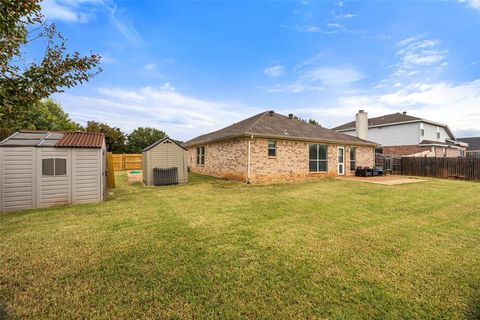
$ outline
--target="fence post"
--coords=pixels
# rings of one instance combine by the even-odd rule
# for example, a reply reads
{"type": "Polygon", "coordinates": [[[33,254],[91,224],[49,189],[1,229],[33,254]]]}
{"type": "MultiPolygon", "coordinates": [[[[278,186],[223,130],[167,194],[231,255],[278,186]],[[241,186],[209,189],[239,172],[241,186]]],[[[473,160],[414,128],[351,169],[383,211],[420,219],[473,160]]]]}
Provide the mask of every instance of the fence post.
{"type": "Polygon", "coordinates": [[[114,167],[113,156],[112,152],[107,152],[107,184],[108,188],[115,188],[115,184],[114,167]]]}

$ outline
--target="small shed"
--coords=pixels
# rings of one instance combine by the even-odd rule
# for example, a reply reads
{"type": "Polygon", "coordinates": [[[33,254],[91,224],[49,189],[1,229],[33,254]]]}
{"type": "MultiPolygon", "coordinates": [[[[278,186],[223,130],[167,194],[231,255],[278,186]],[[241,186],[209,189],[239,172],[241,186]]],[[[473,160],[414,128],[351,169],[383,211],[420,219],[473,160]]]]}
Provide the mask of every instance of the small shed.
{"type": "Polygon", "coordinates": [[[186,149],[170,138],[166,137],[145,148],[142,152],[142,167],[143,181],[145,185],[155,185],[154,174],[154,168],[162,169],[175,168],[178,173],[178,183],[188,183],[188,171],[186,153],[186,149]]]}
{"type": "Polygon", "coordinates": [[[0,211],[12,211],[47,207],[70,204],[98,202],[103,201],[106,191],[106,150],[104,134],[99,133],[79,132],[19,131],[0,142],[0,211]]]}

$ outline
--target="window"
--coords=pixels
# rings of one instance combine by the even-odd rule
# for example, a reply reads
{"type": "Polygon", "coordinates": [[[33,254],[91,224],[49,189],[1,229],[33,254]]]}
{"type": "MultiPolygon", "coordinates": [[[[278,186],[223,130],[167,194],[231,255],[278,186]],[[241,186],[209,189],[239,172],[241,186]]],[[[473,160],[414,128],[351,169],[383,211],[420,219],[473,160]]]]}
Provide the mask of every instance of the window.
{"type": "Polygon", "coordinates": [[[352,147],[354,146],[350,147],[350,171],[354,172],[356,168],[356,147],[352,147]]]}
{"type": "Polygon", "coordinates": [[[47,176],[62,176],[66,175],[66,159],[56,158],[48,158],[46,159],[42,159],[42,175],[47,176]]]}
{"type": "Polygon", "coordinates": [[[203,146],[195,148],[197,149],[196,164],[198,165],[202,165],[202,167],[205,163],[205,147],[203,146]]]}
{"type": "Polygon", "coordinates": [[[437,139],[440,139],[440,129],[438,126],[436,129],[436,135],[437,139]]]}
{"type": "Polygon", "coordinates": [[[420,123],[420,131],[422,138],[425,134],[425,132],[423,123],[420,123]]]}
{"type": "Polygon", "coordinates": [[[272,140],[268,141],[268,157],[276,157],[276,141],[270,141],[272,140]]]}
{"type": "Polygon", "coordinates": [[[316,144],[310,144],[309,147],[309,172],[327,172],[327,147],[326,145],[316,144]]]}

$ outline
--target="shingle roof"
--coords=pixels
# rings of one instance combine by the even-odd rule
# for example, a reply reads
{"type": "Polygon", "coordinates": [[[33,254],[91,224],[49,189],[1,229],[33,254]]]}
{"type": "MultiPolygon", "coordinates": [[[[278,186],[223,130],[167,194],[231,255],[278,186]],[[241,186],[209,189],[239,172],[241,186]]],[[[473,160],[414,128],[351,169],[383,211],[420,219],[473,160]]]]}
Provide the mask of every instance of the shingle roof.
{"type": "Polygon", "coordinates": [[[48,131],[37,131],[23,130],[13,134],[13,135],[0,142],[0,147],[16,147],[20,146],[27,147],[77,147],[100,148],[103,146],[104,135],[100,133],[80,132],[70,132],[48,131]]]}
{"type": "Polygon", "coordinates": [[[440,142],[442,141],[427,140],[423,140],[418,144],[421,145],[434,145],[451,146],[457,146],[459,145],[455,143],[447,140],[448,141],[440,142]]]}
{"type": "Polygon", "coordinates": [[[266,111],[219,130],[203,135],[197,137],[184,143],[184,146],[188,147],[217,141],[228,140],[240,137],[246,137],[251,136],[269,138],[320,142],[343,143],[361,145],[378,145],[374,142],[363,140],[353,136],[341,133],[313,124],[311,124],[269,111],[266,111]]]}
{"type": "MultiPolygon", "coordinates": [[[[376,126],[397,123],[422,120],[421,118],[416,117],[401,113],[397,113],[391,114],[373,118],[368,118],[368,126],[376,126]]],[[[356,121],[353,121],[346,123],[331,129],[335,130],[339,130],[356,129],[356,121]]]]}
{"type": "Polygon", "coordinates": [[[469,137],[465,138],[458,138],[457,140],[470,144],[469,145],[467,149],[467,150],[472,151],[476,150],[474,151],[480,150],[480,137],[469,137]]]}
{"type": "Polygon", "coordinates": [[[104,137],[104,133],[82,132],[66,132],[61,140],[57,143],[56,147],[68,147],[79,148],[81,147],[86,148],[101,148],[103,145],[104,137]]]}

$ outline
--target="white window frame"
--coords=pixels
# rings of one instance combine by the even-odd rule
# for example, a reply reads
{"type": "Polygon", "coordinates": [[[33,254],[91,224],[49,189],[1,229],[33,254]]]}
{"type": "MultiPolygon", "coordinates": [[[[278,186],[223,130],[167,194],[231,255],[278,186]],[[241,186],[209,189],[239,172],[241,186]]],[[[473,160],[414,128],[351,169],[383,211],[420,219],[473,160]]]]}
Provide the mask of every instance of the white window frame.
{"type": "Polygon", "coordinates": [[[276,158],[277,154],[277,142],[274,140],[268,140],[267,143],[267,156],[270,158],[276,158]],[[273,150],[274,154],[275,155],[270,155],[270,150],[273,150]],[[271,143],[273,143],[273,147],[270,146],[271,143]]]}
{"type": "Polygon", "coordinates": [[[205,146],[198,146],[196,149],[196,165],[200,166],[204,166],[205,164],[205,146]]]}
{"type": "Polygon", "coordinates": [[[309,160],[308,163],[308,169],[310,173],[324,173],[328,172],[328,145],[324,144],[309,144],[308,147],[309,160]],[[312,146],[313,145],[317,146],[316,147],[316,159],[310,159],[310,146],[312,146]],[[320,151],[319,153],[320,147],[320,146],[324,146],[325,148],[325,159],[320,159],[319,157],[320,151]],[[311,171],[310,168],[310,163],[311,161],[315,161],[317,162],[316,171],[311,171]],[[320,170],[320,162],[325,162],[325,170],[320,170]]]}

